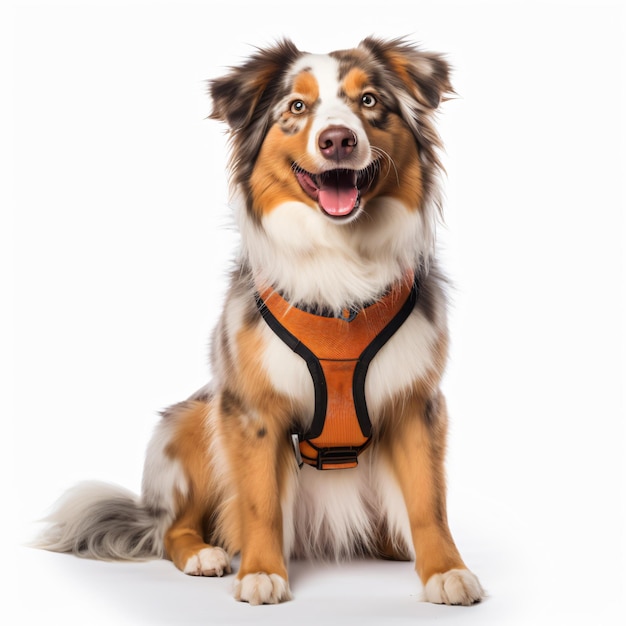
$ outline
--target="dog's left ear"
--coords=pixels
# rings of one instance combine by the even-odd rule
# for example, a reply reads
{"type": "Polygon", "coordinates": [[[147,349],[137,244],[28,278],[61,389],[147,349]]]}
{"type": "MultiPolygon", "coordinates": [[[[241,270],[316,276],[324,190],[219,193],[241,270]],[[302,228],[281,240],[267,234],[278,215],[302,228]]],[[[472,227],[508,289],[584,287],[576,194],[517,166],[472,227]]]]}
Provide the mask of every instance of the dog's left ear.
{"type": "Polygon", "coordinates": [[[387,69],[394,84],[400,82],[402,87],[423,107],[432,110],[436,109],[447,94],[454,94],[449,78],[450,70],[449,65],[441,55],[423,51],[408,43],[403,39],[384,40],[373,37],[369,37],[361,42],[360,47],[365,48],[377,58],[387,69]]]}
{"type": "Polygon", "coordinates": [[[435,203],[439,204],[436,181],[437,171],[442,171],[443,167],[438,154],[442,144],[434,122],[434,112],[447,95],[454,94],[449,78],[450,70],[449,65],[441,55],[423,51],[402,39],[386,40],[370,37],[361,42],[360,47],[372,55],[380,68],[385,91],[394,99],[397,112],[407,124],[411,130],[419,147],[419,153],[422,164],[422,183],[425,201],[433,191],[435,203]]]}
{"type": "Polygon", "coordinates": [[[231,68],[230,73],[209,82],[209,91],[213,104],[210,118],[227,122],[233,132],[248,127],[265,114],[272,103],[272,93],[271,86],[285,69],[301,54],[291,41],[284,39],[265,49],[260,49],[240,66],[231,68]]]}

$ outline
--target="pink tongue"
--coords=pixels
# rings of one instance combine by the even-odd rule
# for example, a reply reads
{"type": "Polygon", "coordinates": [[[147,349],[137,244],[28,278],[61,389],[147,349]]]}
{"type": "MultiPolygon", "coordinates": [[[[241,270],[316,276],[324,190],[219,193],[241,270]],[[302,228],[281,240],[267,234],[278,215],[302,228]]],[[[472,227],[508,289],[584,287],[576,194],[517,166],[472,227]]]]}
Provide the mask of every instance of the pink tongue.
{"type": "Polygon", "coordinates": [[[349,185],[343,176],[334,179],[329,175],[330,180],[326,181],[320,186],[318,198],[318,202],[322,209],[328,214],[332,216],[343,216],[347,215],[354,209],[358,199],[358,190],[352,180],[349,185]]]}

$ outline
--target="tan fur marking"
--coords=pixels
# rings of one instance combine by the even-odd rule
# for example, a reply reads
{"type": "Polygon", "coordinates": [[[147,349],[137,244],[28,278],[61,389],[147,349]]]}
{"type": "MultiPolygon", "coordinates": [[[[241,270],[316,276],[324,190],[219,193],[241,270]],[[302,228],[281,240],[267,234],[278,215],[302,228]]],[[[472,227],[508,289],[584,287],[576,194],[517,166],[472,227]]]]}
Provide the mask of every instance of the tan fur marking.
{"type": "Polygon", "coordinates": [[[265,373],[262,358],[265,346],[261,330],[263,321],[259,320],[258,324],[242,327],[237,336],[237,345],[238,367],[236,374],[236,388],[241,390],[241,396],[251,403],[260,415],[267,416],[270,421],[285,427],[289,420],[289,401],[275,391],[265,373]]]}
{"type": "Polygon", "coordinates": [[[358,100],[363,93],[364,89],[369,85],[369,78],[363,70],[359,68],[352,68],[345,77],[343,83],[343,88],[349,99],[358,100]]]}
{"type": "Polygon", "coordinates": [[[309,106],[319,98],[319,86],[315,77],[309,71],[304,71],[297,75],[294,81],[293,90],[295,96],[302,96],[303,98],[309,106]]]}
{"type": "Polygon", "coordinates": [[[417,148],[413,135],[399,117],[391,115],[386,130],[369,127],[367,131],[374,152],[381,155],[381,167],[377,184],[368,193],[365,197],[386,196],[397,198],[410,210],[417,210],[421,204],[422,194],[422,178],[417,148]]]}
{"type": "Polygon", "coordinates": [[[206,463],[206,450],[209,438],[205,423],[209,409],[209,403],[205,401],[188,401],[181,404],[176,414],[164,419],[175,419],[177,423],[175,435],[169,443],[166,449],[166,453],[181,462],[187,476],[191,481],[192,487],[205,483],[207,478],[208,470],[206,463]]]}
{"type": "Polygon", "coordinates": [[[435,342],[431,349],[433,361],[433,366],[426,373],[423,377],[416,381],[413,387],[413,393],[420,397],[427,398],[437,394],[446,364],[448,351],[448,336],[446,332],[441,332],[435,342]]]}
{"type": "Polygon", "coordinates": [[[389,64],[392,69],[405,84],[408,87],[413,91],[413,82],[407,69],[409,62],[403,54],[389,50],[386,53],[386,57],[389,64]]]}
{"type": "Polygon", "coordinates": [[[254,208],[259,215],[267,214],[273,209],[283,203],[297,200],[313,207],[317,205],[303,191],[297,181],[291,165],[295,162],[305,169],[312,170],[313,166],[307,155],[307,141],[312,121],[309,117],[303,130],[288,136],[276,124],[270,129],[262,147],[250,181],[254,208]]]}
{"type": "MultiPolygon", "coordinates": [[[[391,68],[403,82],[408,90],[418,101],[429,106],[433,106],[423,92],[408,69],[412,66],[414,70],[418,67],[421,74],[426,78],[431,74],[432,62],[425,58],[416,58],[412,60],[406,57],[403,53],[392,50],[387,50],[385,54],[386,59],[391,68]]],[[[444,90],[450,91],[451,87],[446,78],[444,81],[444,90]]]]}

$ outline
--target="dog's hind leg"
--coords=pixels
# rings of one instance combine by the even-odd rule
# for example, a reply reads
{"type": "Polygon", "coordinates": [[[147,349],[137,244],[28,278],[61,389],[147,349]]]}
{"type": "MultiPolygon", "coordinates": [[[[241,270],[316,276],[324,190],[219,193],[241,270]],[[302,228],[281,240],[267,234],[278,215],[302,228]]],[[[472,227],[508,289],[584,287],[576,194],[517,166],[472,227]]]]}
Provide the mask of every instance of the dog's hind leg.
{"type": "MultiPolygon", "coordinates": [[[[168,435],[161,440],[160,454],[168,459],[168,463],[158,463],[159,468],[170,466],[170,472],[175,468],[183,477],[172,496],[176,501],[176,517],[165,533],[164,546],[166,554],[180,570],[189,575],[220,576],[231,571],[229,555],[222,548],[211,545],[204,538],[211,535],[211,529],[205,527],[205,520],[214,518],[213,513],[219,499],[219,490],[214,480],[209,457],[211,448],[212,430],[210,419],[210,399],[181,402],[167,410],[163,416],[163,429],[168,435]]],[[[147,459],[144,483],[150,488],[151,463],[147,459]]],[[[158,434],[154,437],[158,443],[158,434]]]]}
{"type": "Polygon", "coordinates": [[[178,568],[186,574],[201,576],[220,576],[231,572],[230,559],[227,553],[222,548],[205,543],[202,533],[201,521],[195,511],[189,510],[178,519],[174,523],[167,531],[165,537],[165,551],[178,568]]]}

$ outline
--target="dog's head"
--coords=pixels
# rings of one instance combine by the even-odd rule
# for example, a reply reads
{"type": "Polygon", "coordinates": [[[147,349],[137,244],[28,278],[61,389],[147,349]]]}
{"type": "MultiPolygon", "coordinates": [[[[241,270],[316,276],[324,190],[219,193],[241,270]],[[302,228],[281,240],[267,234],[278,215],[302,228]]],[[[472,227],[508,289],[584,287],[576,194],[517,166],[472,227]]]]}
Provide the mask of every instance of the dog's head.
{"type": "Polygon", "coordinates": [[[214,105],[212,117],[227,122],[231,130],[234,183],[244,191],[250,214],[260,219],[282,204],[297,201],[336,223],[343,224],[357,220],[372,198],[384,196],[399,199],[408,211],[419,211],[431,194],[439,162],[436,153],[440,141],[432,123],[433,113],[450,89],[448,64],[439,55],[423,52],[401,40],[384,41],[368,37],[355,49],[338,51],[325,55],[302,53],[287,39],[267,49],[257,51],[246,63],[211,83],[210,90],[214,105]]]}

